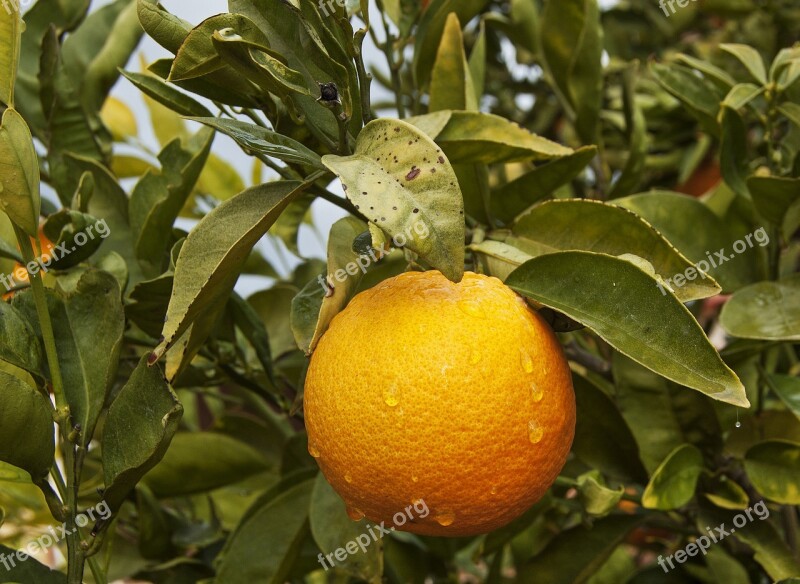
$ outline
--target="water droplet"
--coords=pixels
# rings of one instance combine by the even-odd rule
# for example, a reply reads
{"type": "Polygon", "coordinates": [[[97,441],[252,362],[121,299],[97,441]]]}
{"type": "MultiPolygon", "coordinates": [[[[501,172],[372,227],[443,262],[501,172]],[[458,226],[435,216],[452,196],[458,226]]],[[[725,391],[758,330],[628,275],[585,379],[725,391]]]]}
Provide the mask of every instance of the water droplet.
{"type": "Polygon", "coordinates": [[[543,436],[544,432],[543,428],[535,421],[531,420],[528,426],[529,434],[529,438],[532,444],[538,444],[541,440],[543,436]]]}
{"type": "Polygon", "coordinates": [[[316,446],[309,442],[308,447],[308,451],[311,456],[315,458],[319,458],[320,457],[320,453],[316,446]]]}
{"type": "Polygon", "coordinates": [[[497,488],[494,484],[491,488],[491,494],[493,495],[497,494],[497,488]]]}
{"type": "Polygon", "coordinates": [[[539,402],[543,399],[544,393],[542,389],[538,386],[534,384],[532,387],[532,398],[535,402],[539,402]]]}
{"type": "Polygon", "coordinates": [[[419,479],[416,475],[412,475],[411,480],[415,483],[419,481],[419,479]]]}
{"type": "Polygon", "coordinates": [[[530,355],[526,350],[521,348],[520,351],[520,358],[522,367],[525,372],[529,374],[533,372],[534,367],[533,366],[533,361],[530,355]]]}
{"type": "Polygon", "coordinates": [[[345,474],[344,478],[347,483],[352,483],[352,476],[348,473],[346,474],[345,474]]]}
{"type": "Polygon", "coordinates": [[[481,359],[481,354],[477,351],[473,350],[470,357],[470,361],[469,361],[471,365],[476,365],[481,359]]]}
{"type": "Polygon", "coordinates": [[[357,508],[349,505],[347,505],[346,510],[348,516],[351,520],[355,521],[359,521],[365,517],[363,512],[357,508]]]}
{"type": "Polygon", "coordinates": [[[425,505],[425,503],[423,499],[419,497],[416,497],[411,499],[411,504],[415,506],[421,505],[425,505]]]}
{"type": "Polygon", "coordinates": [[[478,302],[474,301],[463,300],[458,302],[458,307],[466,314],[473,317],[480,318],[485,318],[485,314],[478,302]]]}
{"type": "Polygon", "coordinates": [[[397,406],[399,402],[397,395],[397,391],[395,386],[392,386],[385,391],[384,396],[384,400],[387,405],[391,407],[397,406]]]}
{"type": "Polygon", "coordinates": [[[454,522],[455,518],[455,514],[452,510],[446,509],[441,509],[434,518],[441,526],[449,526],[454,522]]]}
{"type": "Polygon", "coordinates": [[[735,424],[736,429],[741,427],[741,422],[737,421],[735,424]]]}

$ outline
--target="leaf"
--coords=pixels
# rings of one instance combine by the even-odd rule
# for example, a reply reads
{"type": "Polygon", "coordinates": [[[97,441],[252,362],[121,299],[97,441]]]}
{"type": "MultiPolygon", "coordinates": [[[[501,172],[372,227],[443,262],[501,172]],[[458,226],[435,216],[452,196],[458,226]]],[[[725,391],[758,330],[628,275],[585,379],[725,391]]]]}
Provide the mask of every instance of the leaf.
{"type": "Polygon", "coordinates": [[[447,20],[450,14],[454,14],[461,23],[467,24],[474,17],[481,12],[487,3],[487,0],[432,0],[429,5],[423,12],[418,24],[415,39],[413,63],[413,69],[416,86],[423,89],[428,85],[439,45],[446,25],[447,20]]]}
{"type": "Polygon", "coordinates": [[[661,279],[672,280],[676,275],[693,273],[693,280],[686,279],[685,286],[672,285],[674,294],[683,302],[714,296],[721,290],[714,280],[704,275],[648,223],[633,213],[617,206],[586,200],[545,201],[517,219],[512,229],[513,236],[505,241],[534,256],[559,251],[575,250],[590,251],[618,256],[625,254],[633,254],[647,260],[661,279]]]}
{"type": "Polygon", "coordinates": [[[368,534],[366,518],[355,522],[348,516],[345,503],[326,480],[323,474],[319,473],[316,478],[311,498],[309,510],[310,527],[315,541],[324,555],[334,551],[349,541],[357,542],[360,547],[356,554],[349,555],[344,562],[337,562],[336,567],[362,580],[369,582],[381,577],[382,571],[381,547],[374,542],[368,534]]]}
{"type": "Polygon", "coordinates": [[[747,493],[739,484],[722,474],[703,495],[715,505],[723,509],[740,510],[747,508],[749,501],[749,497],[747,493]]]}
{"type": "Polygon", "coordinates": [[[476,254],[480,260],[485,272],[503,281],[518,267],[534,257],[517,248],[499,241],[487,240],[477,244],[471,244],[468,249],[476,254]]]}
{"type": "Polygon", "coordinates": [[[33,238],[38,230],[38,220],[40,212],[40,179],[38,158],[34,148],[31,134],[25,121],[14,109],[10,108],[3,113],[0,125],[0,185],[0,207],[14,223],[33,238]]]}
{"type": "Polygon", "coordinates": [[[768,80],[766,68],[763,60],[759,52],[754,48],[750,46],[742,44],[722,43],[719,48],[737,58],[745,67],[755,81],[762,85],[766,85],[768,80]]]}
{"type": "Polygon", "coordinates": [[[308,512],[314,481],[305,481],[291,488],[257,508],[251,510],[227,543],[225,550],[216,561],[217,579],[222,582],[261,582],[265,584],[281,584],[286,581],[299,553],[302,544],[309,531],[308,512]]]}
{"type": "Polygon", "coordinates": [[[768,281],[757,283],[737,291],[724,306],[720,315],[720,323],[730,335],[741,338],[768,340],[780,340],[795,341],[800,340],[800,275],[796,274],[776,282],[768,281]]]}
{"type": "Polygon", "coordinates": [[[625,69],[623,73],[623,100],[626,128],[626,135],[629,145],[628,157],[620,175],[611,188],[609,196],[613,198],[630,194],[635,191],[641,180],[646,164],[646,158],[649,147],[647,132],[647,125],[643,109],[636,99],[636,77],[638,66],[632,66],[625,69]]]}
{"type": "Polygon", "coordinates": [[[788,505],[800,505],[800,444],[783,440],[773,440],[760,443],[749,449],[746,454],[744,463],[747,474],[756,489],[769,500],[788,505]]]}
{"type": "Polygon", "coordinates": [[[777,109],[789,120],[796,126],[800,129],[800,105],[792,102],[787,102],[780,105],[777,109]]]}
{"type": "MultiPolygon", "coordinates": [[[[34,583],[37,584],[68,584],[67,576],[61,572],[51,569],[34,558],[28,556],[24,562],[20,561],[16,561],[5,573],[6,582],[16,582],[20,584],[34,583]]],[[[5,558],[15,558],[18,551],[4,545],[0,545],[0,557],[5,558]]],[[[24,554],[24,549],[19,551],[24,554]]]]}
{"type": "Polygon", "coordinates": [[[180,432],[175,435],[169,448],[163,458],[142,480],[157,498],[170,498],[207,492],[228,485],[240,482],[252,476],[271,470],[272,466],[264,456],[251,446],[224,434],[212,432],[180,432]]]}
{"type": "Polygon", "coordinates": [[[212,115],[207,108],[189,96],[169,85],[155,76],[126,71],[120,73],[148,97],[179,115],[187,117],[206,117],[212,115]]]}
{"type": "Polygon", "coordinates": [[[720,100],[706,83],[687,68],[675,65],[665,65],[653,62],[650,66],[650,71],[658,83],[669,93],[684,105],[692,116],[696,118],[707,132],[714,136],[719,136],[719,125],[717,121],[720,100]]]}
{"type": "Polygon", "coordinates": [[[129,208],[131,228],[136,235],[136,253],[145,276],[153,278],[162,273],[172,239],[171,228],[195,186],[209,155],[215,134],[210,129],[203,129],[185,143],[179,139],[175,139],[166,146],[159,155],[161,170],[150,171],[141,178],[131,193],[129,208]]]}
{"type": "Polygon", "coordinates": [[[0,11],[0,49],[0,102],[13,109],[14,103],[14,92],[20,53],[21,35],[24,28],[23,22],[18,11],[11,9],[0,11]]]}
{"type": "Polygon", "coordinates": [[[589,528],[581,526],[563,531],[539,554],[520,568],[517,577],[517,581],[533,584],[578,584],[584,582],[601,567],[624,537],[642,521],[639,517],[615,515],[598,520],[589,528]]]}
{"type": "Polygon", "coordinates": [[[689,444],[685,444],[673,450],[654,472],[642,496],[642,506],[649,509],[669,510],[676,509],[686,504],[693,498],[698,479],[703,470],[703,456],[696,447],[689,444]]]}
{"type": "Polygon", "coordinates": [[[734,373],[723,362],[690,312],[673,295],[661,293],[651,277],[628,261],[607,255],[580,251],[556,252],[532,259],[512,273],[505,284],[520,293],[556,310],[589,327],[615,348],[658,374],[724,402],[744,406],[748,405],[743,386],[734,373]]]}
{"type": "Polygon", "coordinates": [[[464,41],[460,23],[455,13],[450,13],[447,18],[431,76],[429,111],[434,112],[440,110],[477,110],[478,106],[464,47],[464,41]]]}
{"type": "Polygon", "coordinates": [[[220,14],[208,18],[194,28],[184,40],[177,53],[170,72],[169,81],[178,81],[198,77],[218,70],[224,67],[224,63],[216,52],[212,39],[213,33],[225,29],[231,29],[246,39],[258,39],[265,47],[269,47],[269,41],[250,19],[242,15],[236,14],[220,14]]]}
{"type": "Polygon", "coordinates": [[[162,459],[177,429],[183,410],[177,397],[165,380],[160,370],[147,364],[147,358],[143,357],[125,385],[110,406],[104,426],[102,441],[102,460],[105,486],[104,499],[115,513],[137,483],[162,459]]]}
{"type": "Polygon", "coordinates": [[[4,361],[25,370],[39,378],[43,378],[43,370],[42,347],[34,329],[22,313],[10,304],[0,301],[0,360],[4,361]]]}
{"type": "Polygon", "coordinates": [[[493,215],[504,222],[509,222],[519,214],[541,200],[549,197],[560,187],[568,183],[579,175],[597,154],[597,148],[593,146],[588,146],[578,149],[573,153],[549,162],[530,171],[518,178],[504,185],[492,193],[491,206],[493,215]]]}
{"type": "Polygon", "coordinates": [[[506,119],[496,115],[479,112],[443,111],[407,119],[407,121],[425,132],[440,146],[452,163],[485,163],[516,162],[530,160],[546,160],[571,155],[573,150],[534,134],[506,119]],[[445,120],[444,126],[440,123],[445,120]]]}
{"type": "Polygon", "coordinates": [[[302,183],[289,181],[279,181],[252,188],[229,200],[222,203],[201,220],[188,236],[179,254],[175,270],[175,282],[163,332],[164,340],[155,350],[154,355],[160,358],[192,324],[199,316],[226,302],[252,249],[286,207],[300,191],[302,183]]]}
{"type": "Polygon", "coordinates": [[[655,191],[614,200],[614,204],[622,206],[634,212],[652,225],[690,260],[695,263],[712,276],[722,287],[724,292],[729,293],[743,286],[761,279],[757,263],[740,257],[736,262],[728,261],[717,265],[714,254],[719,251],[729,257],[731,244],[739,235],[706,205],[692,197],[664,191],[655,191]],[[697,229],[696,225],[704,225],[702,230],[697,229]]]}
{"type": "Polygon", "coordinates": [[[770,388],[781,400],[792,413],[800,420],[800,378],[787,375],[772,374],[767,376],[767,382],[770,388]]]}
{"type": "Polygon", "coordinates": [[[603,41],[603,32],[600,21],[600,11],[597,0],[560,0],[546,2],[541,18],[541,50],[548,71],[560,95],[573,110],[575,117],[574,122],[578,134],[585,144],[597,143],[603,87],[603,67],[602,63],[603,41]]]}
{"type": "Polygon", "coordinates": [[[360,255],[353,250],[353,241],[368,228],[363,221],[353,217],[347,217],[338,221],[332,226],[328,242],[328,279],[312,280],[309,284],[292,302],[292,330],[299,347],[308,355],[312,352],[334,317],[344,308],[355,293],[366,270],[374,261],[368,254],[360,255]]]}
{"type": "MultiPolygon", "coordinates": [[[[48,291],[48,307],[51,315],[56,347],[60,360],[65,392],[73,425],[80,426],[81,432],[80,444],[87,445],[92,440],[94,429],[116,377],[125,323],[120,290],[116,280],[111,274],[95,269],[89,269],[81,274],[73,289],[67,290],[48,291]]],[[[26,295],[15,305],[26,313],[30,322],[39,323],[31,295],[26,295]]]]}
{"type": "Polygon", "coordinates": [[[309,149],[302,144],[284,135],[260,127],[256,125],[234,120],[210,117],[190,118],[194,121],[207,125],[223,133],[233,139],[247,152],[255,152],[281,160],[285,162],[305,165],[311,168],[324,170],[326,168],[321,162],[319,155],[309,149]]]}
{"type": "Polygon", "coordinates": [[[54,462],[55,449],[54,436],[53,409],[52,404],[42,395],[22,380],[0,370],[0,384],[3,406],[0,410],[0,460],[29,472],[34,482],[45,481],[54,462]]]}
{"type": "Polygon", "coordinates": [[[463,202],[455,174],[449,162],[432,140],[412,125],[399,120],[381,119],[369,123],[358,136],[355,154],[347,157],[327,155],[322,160],[343,182],[348,198],[375,224],[397,241],[402,237],[406,248],[414,252],[453,281],[460,281],[463,274],[464,242],[465,233],[463,202]]]}
{"type": "MultiPolygon", "coordinates": [[[[74,267],[87,260],[100,248],[104,240],[102,236],[95,232],[95,228],[103,224],[94,217],[81,212],[67,209],[63,209],[55,213],[49,215],[42,229],[46,237],[58,247],[70,250],[69,255],[63,255],[51,263],[49,269],[62,270],[74,267]]],[[[109,235],[108,231],[103,231],[107,237],[109,235]]],[[[92,177],[88,173],[86,177],[92,177]]]]}
{"type": "Polygon", "coordinates": [[[736,80],[724,70],[704,60],[695,58],[689,55],[680,52],[676,57],[677,61],[690,67],[702,73],[707,78],[713,81],[718,85],[722,87],[727,91],[731,89],[736,84],[736,80]]]}
{"type": "Polygon", "coordinates": [[[750,195],[747,186],[746,180],[750,173],[749,168],[750,159],[747,146],[747,129],[742,117],[737,111],[726,106],[720,109],[720,121],[722,129],[720,152],[720,162],[722,175],[726,183],[738,194],[746,197],[750,195]]]}
{"type": "Polygon", "coordinates": [[[614,401],[583,376],[573,373],[573,379],[578,415],[572,449],[577,457],[592,468],[596,468],[613,477],[624,479],[641,480],[647,478],[647,474],[640,460],[637,444],[626,422],[615,405],[614,401]]]}
{"type": "Polygon", "coordinates": [[[100,113],[102,121],[111,133],[115,141],[122,142],[130,138],[134,138],[138,136],[138,124],[135,116],[129,107],[122,101],[114,97],[108,97],[104,103],[100,113]]]}
{"type": "Polygon", "coordinates": [[[590,515],[600,517],[606,516],[616,508],[624,493],[624,487],[621,486],[617,489],[611,489],[607,487],[603,478],[599,471],[593,470],[582,475],[577,479],[578,485],[578,494],[586,512],[590,515]]]}
{"type": "Polygon", "coordinates": [[[795,202],[800,201],[800,178],[796,178],[769,176],[752,176],[747,179],[747,187],[752,196],[753,202],[759,214],[775,226],[782,227],[788,211],[795,202]]]}
{"type": "Polygon", "coordinates": [[[738,110],[749,104],[752,100],[758,97],[765,92],[765,88],[748,83],[742,83],[733,87],[722,102],[720,107],[738,110]]]}
{"type": "Polygon", "coordinates": [[[485,90],[485,86],[487,62],[487,51],[486,28],[485,23],[481,20],[478,37],[474,44],[468,60],[468,71],[471,78],[475,97],[476,103],[480,102],[485,90]]]}

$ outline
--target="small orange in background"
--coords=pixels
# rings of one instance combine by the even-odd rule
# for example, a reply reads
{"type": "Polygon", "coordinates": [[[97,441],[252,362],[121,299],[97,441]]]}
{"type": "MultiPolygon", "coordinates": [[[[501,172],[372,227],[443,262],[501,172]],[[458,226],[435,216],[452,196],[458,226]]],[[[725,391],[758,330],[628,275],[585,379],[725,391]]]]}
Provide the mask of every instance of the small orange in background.
{"type": "Polygon", "coordinates": [[[310,452],[317,460],[327,480],[346,502],[349,515],[422,535],[461,536],[490,532],[514,520],[544,495],[561,471],[571,447],[575,428],[575,401],[569,366],[554,332],[527,304],[500,280],[467,272],[460,284],[453,283],[437,271],[404,273],[356,296],[333,321],[312,356],[305,384],[304,405],[310,452]]]}
{"type": "MultiPolygon", "coordinates": [[[[51,258],[56,245],[45,235],[43,228],[45,223],[41,223],[39,228],[38,235],[41,246],[41,255],[36,258],[40,259],[50,255],[51,258]]],[[[29,275],[26,267],[23,263],[16,262],[14,267],[10,275],[17,284],[23,284],[29,282],[29,275]]],[[[2,300],[6,301],[12,299],[15,293],[14,291],[3,293],[2,300]]],[[[36,241],[34,238],[30,238],[31,244],[35,254],[37,252],[36,241]]]]}

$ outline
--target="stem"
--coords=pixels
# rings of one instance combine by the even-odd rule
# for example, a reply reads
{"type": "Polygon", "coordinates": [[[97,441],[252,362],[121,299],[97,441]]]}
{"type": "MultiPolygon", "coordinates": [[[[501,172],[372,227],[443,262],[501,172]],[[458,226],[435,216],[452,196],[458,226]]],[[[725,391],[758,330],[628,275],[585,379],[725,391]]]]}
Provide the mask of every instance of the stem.
{"type": "Polygon", "coordinates": [[[384,43],[378,45],[385,54],[390,70],[392,82],[393,90],[395,94],[396,106],[399,119],[406,118],[405,108],[403,104],[403,97],[402,84],[400,76],[400,65],[395,62],[393,45],[396,38],[392,35],[386,18],[382,0],[377,0],[377,4],[381,17],[383,27],[386,37],[384,43]]]}
{"type": "Polygon", "coordinates": [[[356,32],[354,41],[354,45],[356,57],[356,64],[359,81],[363,125],[367,125],[373,118],[371,109],[370,86],[372,77],[366,70],[363,55],[363,42],[369,28],[365,28],[356,32]]]}

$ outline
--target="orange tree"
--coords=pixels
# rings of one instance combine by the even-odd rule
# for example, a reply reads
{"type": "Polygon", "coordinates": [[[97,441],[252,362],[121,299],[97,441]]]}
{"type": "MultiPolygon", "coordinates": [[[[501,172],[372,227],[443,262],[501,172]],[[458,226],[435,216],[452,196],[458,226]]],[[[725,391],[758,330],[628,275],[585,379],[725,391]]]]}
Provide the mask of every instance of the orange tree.
{"type": "Polygon", "coordinates": [[[153,582],[515,582],[528,583],[795,582],[800,573],[797,506],[800,501],[800,281],[797,276],[800,211],[800,12],[794,0],[630,0],[601,6],[594,0],[379,0],[375,1],[229,0],[229,12],[190,24],[153,1],[116,0],[92,9],[90,0],[0,1],[0,292],[0,580],[26,583],[134,580],[153,582]],[[326,261],[300,257],[297,237],[315,200],[337,206],[345,216],[329,232],[326,261]],[[143,92],[162,151],[154,153],[138,139],[138,122],[110,92],[119,81],[143,92]],[[230,136],[255,163],[247,182],[212,147],[218,133],[230,136]],[[172,54],[138,72],[126,69],[144,33],[172,54]],[[295,269],[275,270],[256,245],[265,238],[298,255],[295,269]],[[234,288],[242,273],[271,276],[273,284],[243,299],[234,288]],[[179,217],[198,220],[189,232],[175,224],[179,217]]]}

